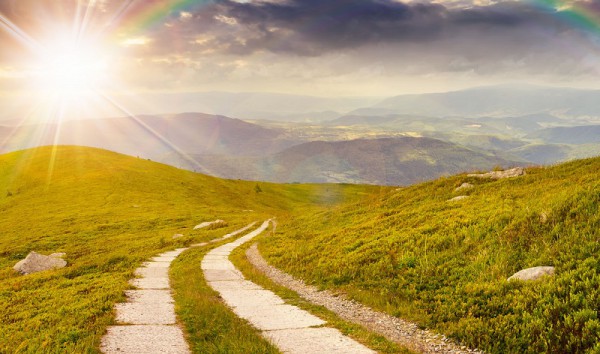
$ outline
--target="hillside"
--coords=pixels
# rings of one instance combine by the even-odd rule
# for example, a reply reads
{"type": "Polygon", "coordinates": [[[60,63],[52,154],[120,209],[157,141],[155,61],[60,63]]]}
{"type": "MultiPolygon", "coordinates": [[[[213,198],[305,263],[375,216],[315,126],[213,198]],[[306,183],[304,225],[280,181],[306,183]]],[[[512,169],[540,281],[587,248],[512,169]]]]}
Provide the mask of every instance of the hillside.
{"type": "Polygon", "coordinates": [[[344,293],[357,300],[393,315],[411,319],[469,345],[493,353],[551,353],[598,352],[600,348],[600,261],[598,257],[600,250],[600,158],[576,161],[548,168],[528,168],[525,176],[501,180],[482,179],[460,175],[386,192],[367,200],[315,213],[308,213],[282,223],[275,237],[263,238],[260,247],[271,263],[320,287],[344,293]],[[521,269],[541,265],[556,267],[556,276],[533,282],[507,282],[507,278],[521,269]],[[464,182],[474,184],[472,189],[454,190],[464,182]],[[459,194],[469,197],[459,201],[448,201],[459,194]]]}
{"type": "MultiPolygon", "coordinates": [[[[381,311],[412,320],[443,333],[463,343],[494,353],[582,352],[599,350],[600,266],[597,255],[600,250],[600,181],[598,177],[600,158],[576,161],[553,167],[527,169],[527,175],[507,180],[488,180],[458,175],[404,188],[392,188],[346,185],[288,185],[224,180],[102,150],[90,148],[61,146],[26,150],[0,156],[0,231],[0,333],[0,352],[96,352],[101,335],[112,320],[114,303],[121,301],[134,269],[151,255],[227,233],[255,220],[276,215],[279,221],[276,235],[261,238],[261,250],[272,263],[323,288],[332,288],[381,311]],[[11,267],[31,250],[44,254],[66,252],[67,268],[20,277],[11,267]],[[509,282],[505,279],[520,269],[540,265],[556,266],[556,277],[532,283],[509,282]],[[228,221],[222,230],[191,230],[197,223],[218,218],[228,221]],[[464,181],[475,185],[471,190],[455,191],[464,181]],[[447,202],[457,195],[469,195],[466,200],[447,202]],[[176,233],[185,235],[173,240],[176,233]]],[[[183,258],[197,259],[202,253],[183,258]]],[[[209,344],[214,338],[202,337],[209,344]]]]}
{"type": "Polygon", "coordinates": [[[406,185],[437,178],[441,176],[480,169],[490,169],[500,165],[507,166],[513,163],[503,159],[478,153],[453,144],[430,138],[401,137],[399,138],[363,139],[335,142],[311,142],[291,147],[273,156],[263,165],[264,177],[271,181],[284,182],[298,181],[322,183],[326,182],[363,183],[386,185],[406,185]]]}
{"type": "Polygon", "coordinates": [[[102,334],[113,318],[112,308],[115,303],[123,300],[123,291],[129,287],[127,282],[140,263],[159,252],[206,240],[244,226],[249,222],[287,213],[292,209],[300,211],[341,202],[370,192],[374,188],[354,186],[314,186],[260,184],[258,193],[255,182],[229,181],[198,174],[145,160],[91,148],[61,146],[56,148],[45,147],[0,155],[0,287],[0,352],[95,352],[102,334]],[[21,276],[11,268],[32,250],[44,254],[65,251],[68,266],[60,270],[21,276]],[[191,230],[199,222],[218,219],[227,221],[225,228],[214,230],[191,230]],[[182,238],[173,239],[173,234],[184,234],[182,238]]]}
{"type": "Polygon", "coordinates": [[[584,144],[596,144],[600,143],[600,125],[587,125],[585,126],[563,127],[555,127],[543,129],[535,132],[529,135],[528,138],[533,139],[538,139],[547,143],[564,144],[573,144],[577,145],[584,144]]]}
{"type": "Polygon", "coordinates": [[[50,123],[45,124],[25,125],[13,128],[0,129],[0,151],[5,152],[57,143],[63,145],[82,145],[107,149],[127,154],[156,160],[166,154],[174,153],[183,155],[188,154],[215,154],[252,155],[278,151],[294,143],[287,140],[282,130],[266,128],[237,119],[200,113],[184,113],[173,115],[148,115],[136,117],[122,117],[106,119],[81,120],[65,121],[58,125],[50,123]]]}
{"type": "Polygon", "coordinates": [[[461,172],[482,169],[491,169],[498,166],[510,166],[523,163],[472,150],[453,144],[430,138],[400,137],[396,138],[360,139],[345,141],[314,141],[296,145],[275,154],[254,158],[206,154],[189,154],[190,158],[198,163],[196,169],[188,161],[173,154],[164,157],[161,161],[181,167],[224,178],[235,178],[283,183],[343,183],[393,185],[407,185],[461,172]]]}

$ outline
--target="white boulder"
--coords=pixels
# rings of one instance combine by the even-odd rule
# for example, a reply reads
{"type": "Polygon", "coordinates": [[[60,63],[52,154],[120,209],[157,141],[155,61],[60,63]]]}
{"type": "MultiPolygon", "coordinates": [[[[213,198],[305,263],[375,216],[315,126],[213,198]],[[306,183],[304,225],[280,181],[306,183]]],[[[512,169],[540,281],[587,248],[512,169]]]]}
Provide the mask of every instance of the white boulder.
{"type": "Polygon", "coordinates": [[[448,202],[451,202],[463,200],[468,198],[468,196],[462,195],[460,196],[459,196],[449,199],[448,202]]]}
{"type": "Polygon", "coordinates": [[[541,277],[554,275],[555,271],[555,268],[551,266],[537,266],[539,267],[534,267],[521,270],[513,275],[507,279],[508,281],[515,280],[530,281],[540,279],[541,277]]]}
{"type": "Polygon", "coordinates": [[[471,177],[486,178],[495,179],[499,179],[515,177],[521,176],[526,174],[524,168],[520,167],[515,168],[502,171],[493,171],[481,174],[469,174],[466,176],[471,177]]]}
{"type": "Polygon", "coordinates": [[[33,251],[28,254],[26,258],[16,263],[13,269],[23,274],[29,274],[33,273],[52,269],[56,269],[65,267],[68,263],[61,257],[65,257],[65,253],[54,253],[49,256],[42,255],[33,251]]]}

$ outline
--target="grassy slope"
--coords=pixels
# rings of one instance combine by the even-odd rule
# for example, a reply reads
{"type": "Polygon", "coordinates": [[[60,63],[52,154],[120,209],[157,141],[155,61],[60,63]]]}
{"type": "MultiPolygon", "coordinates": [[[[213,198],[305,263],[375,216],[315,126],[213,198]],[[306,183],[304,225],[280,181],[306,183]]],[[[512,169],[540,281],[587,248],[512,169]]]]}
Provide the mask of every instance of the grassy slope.
{"type": "Polygon", "coordinates": [[[326,211],[305,214],[281,222],[276,235],[262,240],[261,249],[271,263],[323,287],[338,289],[371,306],[439,330],[469,345],[491,352],[600,352],[600,232],[600,177],[600,158],[577,161],[553,167],[528,169],[525,177],[496,181],[456,176],[396,190],[364,201],[326,211]],[[540,265],[555,265],[558,274],[553,278],[531,283],[506,282],[506,278],[520,269],[540,265]],[[463,182],[475,184],[473,190],[458,192],[453,190],[463,182]],[[470,198],[457,202],[446,201],[459,194],[469,194],[470,198]]]}
{"type": "Polygon", "coordinates": [[[260,184],[261,193],[255,191],[256,182],[227,181],[97,149],[74,147],[43,148],[0,155],[0,301],[0,352],[96,352],[105,327],[113,321],[112,304],[123,300],[123,290],[128,288],[127,281],[141,262],[161,251],[215,237],[243,226],[250,221],[286,213],[291,209],[304,210],[342,201],[352,196],[366,193],[373,188],[350,186],[312,186],[260,184]],[[20,277],[12,270],[12,266],[33,250],[42,253],[67,252],[68,268],[20,277]],[[229,221],[227,228],[219,230],[191,230],[196,223],[217,218],[229,221]],[[180,232],[186,236],[174,242],[172,235],[180,232]],[[54,171],[49,179],[49,167],[54,171]]]}

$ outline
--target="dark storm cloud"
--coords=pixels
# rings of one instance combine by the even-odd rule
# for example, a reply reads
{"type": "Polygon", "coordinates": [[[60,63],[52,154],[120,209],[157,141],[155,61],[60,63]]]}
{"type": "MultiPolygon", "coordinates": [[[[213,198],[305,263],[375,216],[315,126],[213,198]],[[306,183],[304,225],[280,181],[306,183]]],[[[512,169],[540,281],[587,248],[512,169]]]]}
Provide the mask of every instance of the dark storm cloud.
{"type": "Polygon", "coordinates": [[[178,25],[175,30],[179,30],[182,36],[199,35],[213,37],[212,45],[232,53],[245,54],[260,50],[276,52],[287,52],[303,55],[318,55],[327,51],[358,47],[368,44],[424,43],[470,33],[475,35],[493,32],[505,33],[519,41],[536,39],[535,29],[542,29],[546,32],[558,32],[566,30],[564,25],[549,13],[523,3],[512,2],[486,6],[466,8],[448,8],[440,4],[420,3],[406,3],[390,0],[293,0],[274,2],[239,2],[228,0],[217,0],[210,5],[198,8],[192,20],[178,25]]]}
{"type": "MultiPolygon", "coordinates": [[[[230,0],[199,0],[185,8],[163,13],[164,17],[148,26],[132,26],[131,22],[151,4],[163,0],[141,1],[108,0],[93,2],[74,0],[0,0],[0,12],[35,38],[42,38],[54,25],[72,28],[78,4],[85,9],[87,4],[95,3],[87,32],[109,30],[111,44],[118,47],[124,65],[159,65],[166,78],[174,72],[182,72],[178,77],[201,81],[209,74],[219,78],[225,77],[234,71],[244,78],[265,77],[278,78],[288,74],[312,78],[350,75],[367,67],[383,77],[400,77],[405,74],[467,73],[484,76],[507,72],[517,75],[531,73],[563,76],[584,75],[594,67],[600,54],[592,36],[575,28],[555,14],[555,10],[535,5],[530,1],[503,1],[485,6],[476,5],[474,1],[403,2],[395,0],[258,0],[242,2],[230,0]],[[128,38],[143,38],[142,45],[123,46],[128,38]]],[[[7,39],[5,30],[0,36],[0,69],[7,56],[18,63],[21,57],[13,52],[18,46],[5,44],[16,40],[7,39]]],[[[589,8],[600,2],[581,2],[589,8]]]]}
{"type": "Polygon", "coordinates": [[[406,40],[422,40],[436,36],[443,26],[443,20],[447,13],[443,6],[422,4],[408,5],[399,2],[354,0],[296,0],[284,3],[238,3],[230,1],[220,1],[219,5],[225,15],[235,19],[244,27],[255,28],[270,34],[270,29],[279,28],[287,30],[303,40],[321,44],[329,48],[350,47],[373,41],[406,40]]]}
{"type": "MultiPolygon", "coordinates": [[[[229,0],[207,0],[198,2],[188,10],[193,14],[191,18],[179,18],[179,12],[173,12],[162,20],[169,26],[157,25],[146,33],[135,33],[131,35],[150,35],[154,40],[154,47],[150,53],[191,52],[210,48],[213,52],[243,55],[259,51],[315,56],[327,52],[377,44],[429,43],[433,41],[446,40],[454,41],[459,36],[475,45],[492,46],[496,44],[485,37],[492,32],[497,39],[499,33],[516,42],[538,43],[541,35],[560,33],[566,30],[565,25],[553,16],[549,12],[522,2],[503,2],[489,6],[451,7],[432,3],[404,3],[394,0],[293,0],[240,2],[229,0]],[[196,41],[200,36],[205,40],[196,41]]],[[[47,31],[50,24],[72,27],[77,7],[96,3],[93,19],[89,27],[102,29],[113,13],[117,13],[123,6],[124,1],[110,0],[92,2],[73,0],[0,0],[0,12],[35,38],[47,31]]],[[[132,13],[146,6],[149,2],[133,1],[129,8],[132,13]]],[[[5,34],[0,41],[7,40],[5,34]]],[[[126,14],[120,19],[128,19],[126,14]]]]}

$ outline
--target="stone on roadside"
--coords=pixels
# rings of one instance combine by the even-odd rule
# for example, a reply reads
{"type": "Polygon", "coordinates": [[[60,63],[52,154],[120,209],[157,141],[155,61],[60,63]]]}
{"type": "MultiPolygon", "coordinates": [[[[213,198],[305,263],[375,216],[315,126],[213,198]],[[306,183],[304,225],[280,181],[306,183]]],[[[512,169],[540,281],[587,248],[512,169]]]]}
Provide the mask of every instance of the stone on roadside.
{"type": "Polygon", "coordinates": [[[225,223],[225,221],[224,220],[216,219],[218,220],[207,222],[203,222],[197,225],[193,228],[194,230],[204,228],[212,225],[221,223],[225,223]]]}
{"type": "Polygon", "coordinates": [[[481,174],[469,174],[466,176],[471,177],[485,178],[494,179],[499,179],[515,177],[521,176],[526,174],[524,168],[520,167],[514,168],[502,171],[493,171],[481,174]]]}
{"type": "Polygon", "coordinates": [[[13,269],[19,272],[24,275],[47,270],[54,269],[62,268],[66,266],[67,262],[61,258],[66,254],[62,253],[54,253],[49,256],[42,255],[33,251],[28,254],[26,258],[16,263],[13,269]]]}
{"type": "Polygon", "coordinates": [[[460,186],[455,189],[455,191],[465,190],[466,189],[470,189],[474,187],[474,185],[469,183],[462,183],[460,186]]]}
{"type": "Polygon", "coordinates": [[[534,267],[521,270],[513,275],[507,279],[507,281],[516,280],[529,281],[538,279],[545,276],[550,276],[555,274],[555,268],[551,266],[537,266],[539,267],[534,267]]]}
{"type": "Polygon", "coordinates": [[[451,202],[463,200],[468,198],[468,196],[462,195],[460,196],[459,196],[449,199],[448,202],[451,202]]]}

